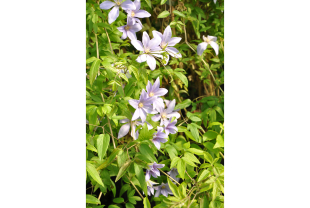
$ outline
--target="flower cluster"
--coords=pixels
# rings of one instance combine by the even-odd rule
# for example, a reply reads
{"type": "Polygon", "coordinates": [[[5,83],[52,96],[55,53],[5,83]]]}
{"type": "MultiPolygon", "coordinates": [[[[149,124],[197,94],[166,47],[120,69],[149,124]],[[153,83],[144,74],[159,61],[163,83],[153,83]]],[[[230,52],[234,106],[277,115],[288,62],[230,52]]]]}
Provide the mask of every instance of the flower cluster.
{"type": "MultiPolygon", "coordinates": [[[[180,116],[179,112],[178,114],[179,109],[174,110],[175,106],[175,100],[170,101],[168,100],[164,100],[159,97],[168,94],[168,90],[164,88],[160,88],[160,81],[158,77],[153,85],[149,80],[146,87],[146,91],[143,89],[138,101],[133,99],[128,101],[131,106],[135,109],[131,120],[125,119],[120,120],[120,123],[125,123],[120,129],[118,135],[118,139],[122,138],[130,132],[130,134],[134,140],[138,139],[139,135],[139,130],[135,127],[147,124],[148,130],[153,129],[153,126],[149,123],[146,120],[148,114],[156,114],[150,118],[155,122],[159,120],[161,125],[157,126],[157,131],[153,135],[152,141],[157,149],[160,150],[161,144],[167,142],[168,135],[177,133],[178,130],[176,126],[177,120],[180,116]]],[[[157,190],[155,196],[157,197],[161,194],[165,196],[172,193],[168,185],[169,184],[161,184],[160,186],[154,187],[152,186],[157,183],[150,180],[151,176],[155,178],[160,177],[160,172],[157,168],[163,168],[165,164],[158,164],[155,162],[148,165],[148,169],[146,171],[145,179],[146,179],[148,190],[148,195],[154,194],[154,189],[157,190]]],[[[176,175],[178,175],[177,170],[173,168],[169,173],[173,179],[177,180],[176,175]]]]}

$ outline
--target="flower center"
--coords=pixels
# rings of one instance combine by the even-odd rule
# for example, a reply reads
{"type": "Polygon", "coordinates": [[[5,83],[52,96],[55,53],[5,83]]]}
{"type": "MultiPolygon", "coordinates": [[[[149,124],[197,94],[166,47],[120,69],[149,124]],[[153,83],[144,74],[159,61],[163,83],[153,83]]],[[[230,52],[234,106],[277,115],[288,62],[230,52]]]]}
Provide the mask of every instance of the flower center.
{"type": "Polygon", "coordinates": [[[144,107],[143,106],[143,103],[139,103],[138,106],[140,108],[144,107]]]}
{"type": "Polygon", "coordinates": [[[154,93],[152,92],[150,93],[149,94],[150,97],[154,96],[154,93]]]}
{"type": "Polygon", "coordinates": [[[130,26],[127,25],[125,28],[126,31],[128,31],[130,27],[130,26]]]}
{"type": "Polygon", "coordinates": [[[206,37],[205,42],[210,43],[211,41],[208,37],[207,39],[206,37]]]}
{"type": "Polygon", "coordinates": [[[149,53],[150,51],[149,47],[148,49],[147,47],[145,50],[145,53],[149,53]]]}
{"type": "Polygon", "coordinates": [[[119,7],[121,4],[121,3],[117,1],[116,3],[119,7]]]}
{"type": "Polygon", "coordinates": [[[164,185],[160,188],[165,189],[167,187],[164,185]]]}
{"type": "Polygon", "coordinates": [[[166,115],[168,114],[164,113],[160,116],[164,119],[168,116],[166,115]]]}
{"type": "Polygon", "coordinates": [[[135,15],[135,14],[132,10],[131,15],[133,18],[135,15]]]}
{"type": "Polygon", "coordinates": [[[162,49],[166,47],[167,45],[167,43],[163,42],[160,44],[160,46],[162,49]]]}

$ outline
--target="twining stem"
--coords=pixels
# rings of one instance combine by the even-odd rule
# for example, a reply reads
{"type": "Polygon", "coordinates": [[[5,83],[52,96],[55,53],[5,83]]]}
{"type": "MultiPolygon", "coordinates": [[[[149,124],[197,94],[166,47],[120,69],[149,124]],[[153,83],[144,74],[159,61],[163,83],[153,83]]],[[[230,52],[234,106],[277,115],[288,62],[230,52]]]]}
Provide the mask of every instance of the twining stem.
{"type": "Polygon", "coordinates": [[[101,195],[102,197],[102,192],[100,192],[98,199],[100,202],[101,195]]]}
{"type": "Polygon", "coordinates": [[[144,197],[142,195],[133,183],[126,175],[127,178],[134,187],[142,199],[143,201],[144,197]]]}
{"type": "MultiPolygon", "coordinates": [[[[184,17],[183,20],[183,24],[185,36],[185,42],[193,51],[193,52],[197,53],[196,52],[188,42],[187,40],[187,36],[185,24],[184,17]]],[[[205,67],[206,65],[210,73],[211,74],[214,81],[216,83],[215,79],[216,80],[212,72],[209,68],[206,62],[201,58],[201,59],[205,65],[205,67]]],[[[220,86],[218,84],[219,89],[224,93],[224,92],[220,86]]]]}
{"type": "Polygon", "coordinates": [[[114,52],[112,48],[111,42],[107,31],[106,28],[104,28],[107,35],[107,36],[111,50],[112,54],[114,54],[114,52]]]}
{"type": "Polygon", "coordinates": [[[180,185],[177,181],[163,171],[159,169],[157,170],[159,170],[163,173],[168,177],[178,184],[179,185],[180,185]]]}

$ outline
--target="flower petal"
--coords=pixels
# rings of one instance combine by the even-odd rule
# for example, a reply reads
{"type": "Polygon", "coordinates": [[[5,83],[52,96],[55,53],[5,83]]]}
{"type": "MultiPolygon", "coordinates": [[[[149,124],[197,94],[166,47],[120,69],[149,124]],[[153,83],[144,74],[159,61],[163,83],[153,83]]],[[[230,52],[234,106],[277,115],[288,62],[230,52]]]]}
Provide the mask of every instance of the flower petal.
{"type": "Polygon", "coordinates": [[[165,30],[163,34],[163,42],[168,43],[168,42],[170,39],[172,35],[172,33],[170,25],[168,25],[165,30]]]}
{"type": "Polygon", "coordinates": [[[129,39],[134,40],[136,40],[137,39],[136,34],[136,33],[129,30],[128,29],[127,34],[129,38],[129,39]]]}
{"type": "Polygon", "coordinates": [[[147,55],[145,54],[143,54],[139,56],[138,57],[136,60],[137,62],[141,63],[146,61],[147,59],[147,55]]]}
{"type": "Polygon", "coordinates": [[[134,108],[137,109],[138,107],[139,101],[137,100],[131,99],[133,100],[128,100],[129,104],[134,108]]]}
{"type": "Polygon", "coordinates": [[[121,123],[125,123],[129,122],[129,119],[125,118],[127,119],[122,119],[118,122],[121,123]]]}
{"type": "Polygon", "coordinates": [[[203,51],[207,48],[208,43],[204,42],[199,44],[198,43],[197,49],[197,53],[198,55],[202,55],[203,51]]]}
{"type": "Polygon", "coordinates": [[[109,12],[108,19],[109,24],[113,23],[117,18],[119,15],[119,8],[120,7],[116,6],[109,12]]]}
{"type": "Polygon", "coordinates": [[[134,32],[137,32],[141,30],[142,28],[143,27],[139,24],[135,24],[131,26],[130,30],[134,32]]]}
{"type": "Polygon", "coordinates": [[[167,118],[177,117],[176,118],[176,119],[180,118],[180,114],[177,112],[173,112],[168,114],[167,113],[167,118]]]}
{"type": "Polygon", "coordinates": [[[173,46],[181,41],[182,38],[180,37],[172,37],[168,42],[168,46],[173,46]]]}
{"type": "MultiPolygon", "coordinates": [[[[155,197],[159,197],[161,190],[162,189],[158,189],[155,194],[155,197]]],[[[155,188],[155,187],[154,186],[154,188],[155,188]]]]}
{"type": "Polygon", "coordinates": [[[214,42],[218,41],[217,40],[217,37],[213,36],[207,36],[208,38],[209,39],[214,42]]]}
{"type": "Polygon", "coordinates": [[[137,108],[133,115],[131,120],[133,121],[139,118],[140,116],[140,108],[137,108]]]}
{"type": "Polygon", "coordinates": [[[176,48],[172,47],[167,47],[166,50],[170,55],[176,58],[180,58],[183,56],[181,54],[176,48]]]}
{"type": "Polygon", "coordinates": [[[168,90],[164,88],[160,88],[153,94],[156,96],[165,96],[163,95],[167,94],[168,90]]]}
{"type": "Polygon", "coordinates": [[[149,35],[148,36],[147,32],[143,31],[145,32],[143,32],[142,41],[144,48],[147,48],[150,40],[149,35]]]}
{"type": "Polygon", "coordinates": [[[147,63],[151,70],[154,70],[156,67],[156,61],[154,57],[149,55],[147,55],[147,63]]]}
{"type": "Polygon", "coordinates": [[[118,139],[119,139],[125,136],[129,131],[130,127],[130,123],[126,123],[128,124],[124,124],[120,129],[118,135],[118,139]]]}
{"type": "Polygon", "coordinates": [[[141,6],[140,0],[135,0],[134,3],[136,7],[135,11],[136,10],[138,10],[142,7],[141,6]]]}
{"type": "Polygon", "coordinates": [[[136,8],[135,4],[130,0],[126,0],[125,2],[121,3],[121,6],[123,10],[135,10],[136,8]]]}
{"type": "Polygon", "coordinates": [[[153,33],[153,37],[157,36],[158,38],[162,40],[163,38],[163,37],[162,33],[161,33],[157,31],[153,30],[152,33],[153,33]]]}
{"type": "Polygon", "coordinates": [[[157,121],[159,121],[161,117],[161,115],[159,114],[155,115],[151,118],[151,119],[156,122],[157,121]]]}
{"type": "Polygon", "coordinates": [[[152,90],[152,85],[150,81],[148,79],[148,84],[147,84],[146,88],[148,95],[152,90]]]}
{"type": "Polygon", "coordinates": [[[140,110],[140,117],[142,121],[143,122],[147,121],[146,120],[147,113],[145,112],[143,108],[138,109],[140,110]]]}
{"type": "Polygon", "coordinates": [[[142,18],[150,17],[152,15],[150,13],[144,10],[140,10],[136,12],[135,13],[135,17],[142,18]]]}
{"type": "MultiPolygon", "coordinates": [[[[125,31],[124,31],[121,37],[121,39],[126,39],[128,34],[128,36],[130,35],[125,31]]],[[[131,37],[129,37],[129,38],[130,38],[131,37]]]]}
{"type": "Polygon", "coordinates": [[[160,149],[160,143],[161,142],[157,141],[157,139],[153,139],[152,141],[158,150],[160,149]]]}
{"type": "Polygon", "coordinates": [[[109,1],[105,1],[100,4],[100,9],[108,10],[109,9],[115,5],[116,5],[116,3],[109,1]]]}
{"type": "Polygon", "coordinates": [[[167,106],[166,112],[167,114],[172,112],[174,110],[175,104],[176,102],[174,98],[169,104],[168,106],[167,104],[167,106]]]}
{"type": "Polygon", "coordinates": [[[217,43],[212,41],[211,40],[210,44],[215,51],[216,55],[218,55],[219,49],[219,47],[217,43]]]}
{"type": "Polygon", "coordinates": [[[143,45],[142,45],[141,41],[137,40],[132,40],[131,43],[136,49],[140,51],[144,51],[143,45]]]}
{"type": "Polygon", "coordinates": [[[159,45],[161,42],[161,38],[160,40],[158,36],[154,36],[154,38],[153,39],[149,41],[149,43],[148,47],[149,47],[151,51],[158,50],[159,45]]]}

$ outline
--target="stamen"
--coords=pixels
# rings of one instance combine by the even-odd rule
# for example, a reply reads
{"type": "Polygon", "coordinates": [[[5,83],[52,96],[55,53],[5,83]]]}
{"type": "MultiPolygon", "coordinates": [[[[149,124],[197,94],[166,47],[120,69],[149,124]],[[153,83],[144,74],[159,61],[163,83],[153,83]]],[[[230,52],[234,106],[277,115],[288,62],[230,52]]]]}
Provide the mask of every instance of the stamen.
{"type": "Polygon", "coordinates": [[[149,94],[150,97],[154,96],[154,93],[152,92],[150,93],[149,94]]]}
{"type": "Polygon", "coordinates": [[[145,53],[149,53],[150,51],[150,49],[148,47],[146,50],[145,48],[145,53]]]}
{"type": "Polygon", "coordinates": [[[133,18],[135,15],[135,14],[132,10],[131,15],[133,18]]]}
{"type": "Polygon", "coordinates": [[[126,27],[125,27],[126,32],[127,31],[131,28],[127,25],[126,27]]]}
{"type": "Polygon", "coordinates": [[[116,3],[119,7],[121,4],[118,0],[116,3]]]}
{"type": "Polygon", "coordinates": [[[168,116],[166,115],[168,114],[164,113],[160,116],[164,119],[168,116]]]}
{"type": "Polygon", "coordinates": [[[166,187],[164,184],[161,188],[161,189],[165,189],[166,187]]]}
{"type": "Polygon", "coordinates": [[[139,103],[138,106],[140,108],[144,107],[143,106],[143,103],[139,103]]]}

